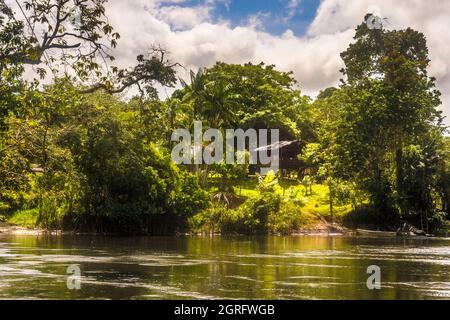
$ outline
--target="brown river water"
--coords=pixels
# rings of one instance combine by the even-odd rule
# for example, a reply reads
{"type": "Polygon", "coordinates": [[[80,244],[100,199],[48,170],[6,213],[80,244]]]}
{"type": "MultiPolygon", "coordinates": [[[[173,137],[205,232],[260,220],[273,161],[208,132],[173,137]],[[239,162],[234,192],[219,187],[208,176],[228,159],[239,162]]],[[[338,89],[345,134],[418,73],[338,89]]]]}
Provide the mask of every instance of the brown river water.
{"type": "Polygon", "coordinates": [[[450,299],[450,239],[414,239],[335,236],[264,237],[258,238],[236,237],[215,237],[211,238],[191,237],[137,237],[131,238],[88,236],[34,236],[0,235],[0,299],[450,299]],[[381,290],[369,290],[366,283],[369,276],[366,269],[372,265],[379,266],[381,271],[381,290]],[[80,272],[79,278],[67,273],[70,265],[78,265],[80,272]],[[79,289],[69,289],[68,283],[79,283],[79,289]]]}

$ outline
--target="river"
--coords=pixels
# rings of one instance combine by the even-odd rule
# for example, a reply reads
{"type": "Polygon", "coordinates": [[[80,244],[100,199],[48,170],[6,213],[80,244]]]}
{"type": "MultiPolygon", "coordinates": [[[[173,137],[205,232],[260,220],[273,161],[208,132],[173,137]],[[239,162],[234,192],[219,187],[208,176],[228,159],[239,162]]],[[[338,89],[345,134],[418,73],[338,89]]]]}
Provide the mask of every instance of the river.
{"type": "Polygon", "coordinates": [[[0,235],[0,299],[450,299],[450,239],[417,239],[313,236],[246,238],[242,237],[215,237],[211,238],[191,237],[169,237],[165,238],[137,237],[131,238],[88,236],[34,236],[0,235]],[[366,283],[368,277],[367,268],[372,265],[379,266],[381,271],[381,290],[369,290],[366,283]],[[78,265],[81,273],[79,278],[66,274],[69,265],[78,265]],[[73,284],[79,284],[79,289],[69,290],[68,284],[73,289],[73,284]]]}

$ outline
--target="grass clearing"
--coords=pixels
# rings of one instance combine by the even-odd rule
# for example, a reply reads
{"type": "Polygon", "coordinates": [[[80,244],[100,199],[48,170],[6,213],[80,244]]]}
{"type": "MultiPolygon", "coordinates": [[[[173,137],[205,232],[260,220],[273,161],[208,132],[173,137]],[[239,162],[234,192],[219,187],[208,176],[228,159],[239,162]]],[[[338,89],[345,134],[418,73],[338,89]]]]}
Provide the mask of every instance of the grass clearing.
{"type": "Polygon", "coordinates": [[[26,210],[21,210],[14,213],[7,221],[10,224],[29,228],[33,228],[36,227],[38,214],[38,209],[30,209],[26,210]]]}
{"type": "MultiPolygon", "coordinates": [[[[323,217],[329,221],[331,219],[329,199],[329,189],[327,185],[317,184],[312,185],[311,189],[299,184],[299,182],[294,180],[283,180],[280,184],[281,188],[278,192],[282,197],[284,201],[288,201],[293,198],[301,201],[305,205],[301,208],[303,213],[308,216],[319,216],[323,217]]],[[[259,193],[257,187],[258,182],[256,178],[240,181],[239,180],[234,189],[236,194],[249,198],[258,196],[259,193]]],[[[335,204],[333,206],[334,219],[340,221],[344,216],[352,211],[352,204],[339,205],[335,204]]]]}

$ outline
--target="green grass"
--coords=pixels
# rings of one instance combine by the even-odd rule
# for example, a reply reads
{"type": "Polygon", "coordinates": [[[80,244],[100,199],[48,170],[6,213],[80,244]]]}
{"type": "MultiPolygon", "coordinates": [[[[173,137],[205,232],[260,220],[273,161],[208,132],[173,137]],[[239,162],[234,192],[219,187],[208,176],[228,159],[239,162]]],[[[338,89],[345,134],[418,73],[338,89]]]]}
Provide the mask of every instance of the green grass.
{"type": "MultiPolygon", "coordinates": [[[[301,211],[308,215],[319,215],[329,220],[331,219],[330,213],[329,196],[329,189],[327,185],[316,184],[312,186],[312,194],[310,194],[308,189],[308,194],[306,194],[306,188],[298,183],[297,181],[289,180],[285,180],[281,182],[281,187],[278,192],[286,201],[290,197],[294,197],[303,202],[304,206],[301,211]]],[[[257,186],[257,178],[237,182],[234,188],[236,194],[248,197],[254,197],[258,195],[257,186]]],[[[334,204],[333,209],[335,220],[341,220],[344,216],[352,211],[352,207],[351,204],[339,205],[334,204]]]]}
{"type": "MultiPolygon", "coordinates": [[[[320,215],[330,220],[330,217],[329,190],[327,186],[323,185],[314,185],[312,195],[306,197],[306,204],[303,210],[311,213],[320,215]]],[[[334,204],[333,208],[333,212],[335,219],[340,220],[344,216],[352,211],[352,207],[351,204],[343,205],[338,205],[334,204]]]]}
{"type": "Polygon", "coordinates": [[[236,194],[241,196],[251,198],[249,197],[254,197],[258,196],[259,192],[257,190],[257,178],[253,178],[251,179],[243,180],[238,182],[234,188],[234,190],[236,194]]]}
{"type": "Polygon", "coordinates": [[[24,227],[28,228],[32,228],[36,226],[38,214],[38,210],[36,209],[30,209],[28,210],[21,210],[16,212],[9,218],[7,222],[10,224],[24,227]]]}

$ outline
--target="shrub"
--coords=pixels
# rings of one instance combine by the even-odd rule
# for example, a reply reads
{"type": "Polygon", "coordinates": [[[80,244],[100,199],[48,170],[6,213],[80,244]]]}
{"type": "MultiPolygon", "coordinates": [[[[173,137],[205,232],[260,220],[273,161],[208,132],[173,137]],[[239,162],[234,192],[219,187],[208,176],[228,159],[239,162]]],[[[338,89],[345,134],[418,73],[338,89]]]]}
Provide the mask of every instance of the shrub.
{"type": "Polygon", "coordinates": [[[134,234],[143,233],[157,235],[172,234],[186,229],[188,217],[208,207],[208,195],[201,189],[196,177],[189,173],[181,171],[172,161],[168,152],[151,143],[143,143],[138,133],[133,128],[106,113],[94,121],[85,131],[81,130],[74,136],[67,137],[66,141],[74,157],[75,169],[81,177],[82,211],[76,214],[73,220],[82,230],[134,234]]]}
{"type": "Polygon", "coordinates": [[[398,227],[401,222],[399,216],[395,210],[387,211],[386,210],[382,211],[373,206],[369,205],[365,205],[355,210],[344,216],[343,221],[344,225],[354,228],[362,227],[372,229],[378,229],[395,230],[397,225],[398,227]]]}
{"type": "Polygon", "coordinates": [[[290,234],[297,231],[302,227],[307,226],[311,224],[315,221],[315,216],[308,214],[302,212],[302,206],[301,202],[288,199],[287,201],[283,201],[280,208],[279,212],[270,216],[269,223],[269,228],[272,233],[277,233],[285,235],[290,234]]]}
{"type": "Polygon", "coordinates": [[[448,222],[446,218],[448,213],[439,211],[434,211],[428,219],[428,232],[431,232],[439,234],[446,234],[448,231],[448,222]]]}
{"type": "Polygon", "coordinates": [[[226,224],[229,220],[233,220],[233,216],[237,213],[233,210],[228,208],[224,205],[219,204],[211,207],[189,218],[189,226],[192,231],[196,233],[211,234],[215,233],[220,232],[224,229],[224,224],[226,224]]]}
{"type": "Polygon", "coordinates": [[[275,193],[257,196],[257,198],[250,198],[241,206],[236,210],[230,210],[226,212],[229,214],[222,216],[220,221],[221,231],[224,234],[267,234],[270,230],[270,226],[269,221],[271,216],[275,215],[279,212],[281,203],[281,197],[275,193]]]}

